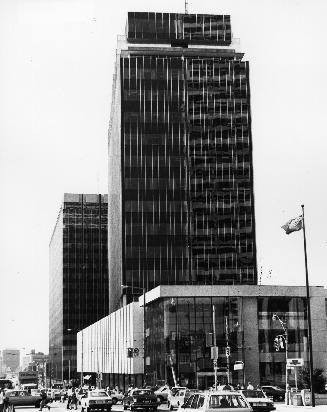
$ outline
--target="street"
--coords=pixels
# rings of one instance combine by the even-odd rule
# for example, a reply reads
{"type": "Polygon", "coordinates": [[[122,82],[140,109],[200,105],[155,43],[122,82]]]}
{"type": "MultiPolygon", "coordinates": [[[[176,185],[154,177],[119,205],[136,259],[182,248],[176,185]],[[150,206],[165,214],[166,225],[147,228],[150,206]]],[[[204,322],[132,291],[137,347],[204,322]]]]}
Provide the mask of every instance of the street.
{"type": "MultiPolygon", "coordinates": [[[[296,406],[285,406],[283,403],[275,402],[276,412],[280,412],[293,411],[297,410],[298,411],[316,410],[321,412],[323,411],[327,411],[327,405],[319,405],[314,408],[310,407],[296,406]]],[[[58,401],[51,403],[51,409],[55,409],[55,412],[65,412],[67,411],[66,407],[66,403],[64,404],[58,401]]],[[[16,407],[17,412],[27,412],[36,411],[36,409],[32,407],[16,407]]],[[[123,408],[121,404],[117,404],[112,406],[112,411],[117,412],[122,412],[123,408]]],[[[160,411],[168,411],[167,404],[163,404],[157,409],[160,411]]],[[[79,405],[78,409],[80,412],[81,408],[79,405]]],[[[48,411],[45,407],[44,412],[48,411]]]]}

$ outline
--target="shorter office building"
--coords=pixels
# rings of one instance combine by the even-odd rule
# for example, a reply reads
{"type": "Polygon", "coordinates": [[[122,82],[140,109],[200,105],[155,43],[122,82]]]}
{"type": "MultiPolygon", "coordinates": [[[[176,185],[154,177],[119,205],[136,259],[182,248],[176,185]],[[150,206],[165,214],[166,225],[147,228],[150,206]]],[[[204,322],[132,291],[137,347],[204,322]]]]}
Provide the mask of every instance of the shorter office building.
{"type": "Polygon", "coordinates": [[[10,349],[3,349],[2,354],[3,364],[6,369],[6,371],[15,372],[19,371],[20,363],[20,350],[16,349],[12,349],[8,348],[10,349]]]}
{"type": "Polygon", "coordinates": [[[54,381],[63,382],[74,381],[78,378],[76,372],[76,336],[77,332],[107,315],[109,313],[108,290],[109,286],[108,275],[107,235],[108,203],[107,195],[97,194],[87,194],[65,193],[49,246],[49,267],[50,271],[49,282],[49,375],[54,381]]]}
{"type": "MultiPolygon", "coordinates": [[[[143,361],[145,369],[144,379],[147,385],[161,384],[166,382],[171,385],[177,384],[204,389],[214,384],[213,350],[214,338],[219,351],[216,357],[218,381],[237,383],[271,384],[285,386],[286,382],[286,359],[303,359],[303,367],[309,367],[308,322],[305,287],[269,286],[255,286],[251,285],[227,286],[212,285],[214,286],[158,286],[140,297],[139,301],[126,306],[80,332],[78,336],[78,371],[102,373],[102,383],[111,386],[117,385],[123,389],[130,383],[139,386],[142,381],[143,361]],[[138,357],[128,359],[135,348],[138,357]],[[145,336],[145,358],[142,351],[145,336]],[[143,303],[145,298],[145,312],[143,303]]],[[[327,369],[326,290],[322,287],[310,287],[313,352],[313,366],[327,369]]],[[[288,381],[291,385],[295,385],[295,369],[287,369],[288,381]]]]}

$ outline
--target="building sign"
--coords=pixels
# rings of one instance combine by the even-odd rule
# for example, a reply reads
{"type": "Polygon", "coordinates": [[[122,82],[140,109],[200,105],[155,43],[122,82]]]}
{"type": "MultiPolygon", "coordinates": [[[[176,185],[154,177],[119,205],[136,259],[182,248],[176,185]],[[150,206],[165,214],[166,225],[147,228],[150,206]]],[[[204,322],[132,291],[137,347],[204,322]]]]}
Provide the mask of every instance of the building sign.
{"type": "Polygon", "coordinates": [[[298,367],[303,366],[304,362],[303,358],[291,358],[287,359],[287,366],[290,367],[298,367]]]}

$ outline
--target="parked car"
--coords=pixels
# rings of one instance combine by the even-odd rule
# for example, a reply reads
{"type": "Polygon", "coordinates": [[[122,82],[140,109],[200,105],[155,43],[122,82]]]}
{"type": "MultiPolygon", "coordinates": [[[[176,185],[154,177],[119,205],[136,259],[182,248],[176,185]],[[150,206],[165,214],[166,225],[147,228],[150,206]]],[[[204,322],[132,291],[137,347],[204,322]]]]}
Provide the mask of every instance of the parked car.
{"type": "Polygon", "coordinates": [[[268,385],[264,385],[260,387],[265,393],[267,396],[272,398],[274,402],[275,401],[282,401],[285,399],[285,395],[286,391],[283,389],[277,386],[268,385]]]}
{"type": "Polygon", "coordinates": [[[192,394],[200,391],[193,389],[189,389],[185,387],[180,387],[182,388],[175,388],[168,396],[168,408],[171,410],[178,409],[180,405],[183,405],[192,394]]]}
{"type": "Polygon", "coordinates": [[[219,410],[219,412],[236,412],[236,409],[238,409],[242,412],[252,412],[252,408],[248,402],[240,392],[236,391],[217,390],[215,391],[197,392],[190,396],[186,402],[179,407],[179,412],[195,412],[194,410],[196,409],[200,412],[207,412],[219,410]]]}
{"type": "Polygon", "coordinates": [[[122,402],[124,397],[124,396],[123,392],[118,391],[114,390],[110,390],[110,391],[109,395],[111,396],[113,405],[114,404],[117,404],[117,402],[122,402]]]}
{"type": "Polygon", "coordinates": [[[82,396],[81,401],[81,408],[82,412],[88,412],[97,410],[98,411],[110,411],[112,406],[112,402],[111,398],[107,393],[105,390],[92,390],[87,392],[82,396]]]}
{"type": "Polygon", "coordinates": [[[157,397],[157,401],[160,403],[162,403],[167,402],[169,394],[170,394],[170,387],[166,385],[161,387],[160,387],[154,392],[157,397]]]}
{"type": "Polygon", "coordinates": [[[39,409],[41,400],[41,395],[39,394],[33,395],[28,392],[29,391],[23,390],[9,390],[6,393],[7,398],[8,396],[9,404],[15,406],[13,407],[20,406],[33,406],[39,409]]]}
{"type": "Polygon", "coordinates": [[[265,393],[261,390],[240,390],[243,395],[247,400],[251,406],[254,412],[268,412],[272,411],[276,409],[274,406],[273,401],[265,395],[265,393]]]}
{"type": "Polygon", "coordinates": [[[123,409],[126,410],[144,409],[156,411],[158,406],[157,397],[154,392],[150,389],[131,389],[128,393],[123,399],[123,409]]]}

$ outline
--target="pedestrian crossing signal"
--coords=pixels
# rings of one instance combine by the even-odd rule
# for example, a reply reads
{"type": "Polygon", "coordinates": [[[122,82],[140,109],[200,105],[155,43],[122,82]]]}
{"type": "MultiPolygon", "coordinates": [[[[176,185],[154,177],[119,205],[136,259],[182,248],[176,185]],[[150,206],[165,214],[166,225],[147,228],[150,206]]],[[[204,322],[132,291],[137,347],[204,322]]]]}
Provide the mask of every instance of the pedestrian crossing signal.
{"type": "Polygon", "coordinates": [[[127,348],[127,357],[129,358],[133,358],[133,348],[127,348]]]}

